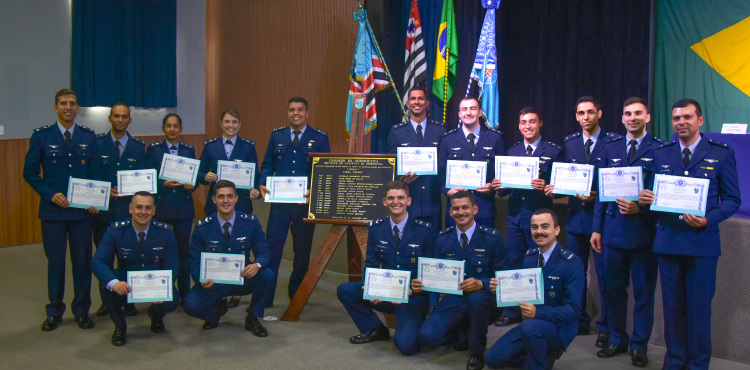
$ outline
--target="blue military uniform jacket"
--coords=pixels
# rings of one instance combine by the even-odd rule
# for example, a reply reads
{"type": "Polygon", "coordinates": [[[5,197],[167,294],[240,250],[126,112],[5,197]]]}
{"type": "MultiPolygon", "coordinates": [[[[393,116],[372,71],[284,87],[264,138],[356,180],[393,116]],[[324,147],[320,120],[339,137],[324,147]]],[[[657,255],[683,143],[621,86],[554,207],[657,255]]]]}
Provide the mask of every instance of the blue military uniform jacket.
{"type": "MultiPolygon", "coordinates": [[[[598,169],[602,164],[601,153],[607,143],[611,141],[622,137],[622,135],[605,131],[604,128],[600,128],[600,133],[595,145],[591,149],[590,158],[586,160],[584,140],[581,137],[583,133],[577,132],[565,137],[565,154],[567,163],[584,164],[593,165],[595,168],[591,191],[596,191],[598,188],[598,169]]],[[[595,202],[584,202],[570,195],[568,206],[568,212],[566,224],[566,232],[589,235],[592,233],[593,211],[594,213],[595,202]]]]}
{"type": "MultiPolygon", "coordinates": [[[[553,203],[552,199],[544,195],[544,191],[520,189],[509,189],[501,192],[500,197],[510,193],[509,201],[508,220],[519,225],[522,229],[530,230],[530,219],[532,215],[536,210],[544,208],[553,209],[553,203]]],[[[563,149],[560,145],[547,141],[541,141],[534,152],[532,152],[532,156],[539,157],[539,166],[540,178],[545,180],[548,185],[550,181],[551,171],[553,162],[564,162],[565,158],[563,149]]],[[[526,143],[523,141],[511,147],[508,151],[508,156],[526,156],[526,143]]]]}
{"type": "MultiPolygon", "coordinates": [[[[602,234],[602,242],[605,247],[609,246],[626,249],[652,248],[655,234],[655,214],[640,207],[638,214],[624,216],[620,211],[616,202],[600,202],[598,194],[596,200],[592,231],[602,234]]],[[[635,167],[639,165],[642,169],[644,187],[649,184],[653,173],[655,151],[665,142],[646,133],[632,160],[628,160],[627,153],[628,149],[627,144],[629,140],[625,137],[618,138],[608,142],[601,153],[600,168],[635,167]]]]}
{"type": "Polygon", "coordinates": [[[107,230],[92,259],[92,271],[99,281],[101,287],[106,289],[107,284],[114,279],[127,282],[127,271],[171,270],[173,279],[177,276],[179,265],[179,260],[176,242],[171,226],[155,220],[151,221],[145,240],[145,245],[143,249],[139,248],[137,234],[130,220],[114,222],[107,230]],[[109,269],[115,256],[117,256],[118,266],[115,270],[109,269]]]}
{"type": "MultiPolygon", "coordinates": [[[[238,136],[233,149],[229,158],[227,158],[223,141],[223,136],[218,137],[204,142],[204,148],[201,154],[199,171],[198,176],[198,183],[205,185],[209,185],[205,211],[207,215],[209,215],[216,212],[216,206],[212,200],[214,190],[215,182],[208,183],[204,178],[208,172],[218,173],[218,160],[229,161],[234,161],[256,163],[255,183],[253,187],[257,189],[259,186],[258,182],[259,174],[259,162],[255,146],[255,142],[238,136]]],[[[237,194],[239,199],[236,206],[237,210],[248,213],[252,213],[253,208],[248,189],[237,189],[237,194]]]]}
{"type": "Polygon", "coordinates": [[[413,279],[417,277],[418,257],[432,257],[434,249],[435,241],[431,231],[431,224],[409,215],[401,237],[400,244],[396,245],[390,222],[390,217],[371,221],[369,225],[368,241],[366,255],[366,267],[410,271],[413,279]]]}
{"type": "Polygon", "coordinates": [[[465,269],[464,279],[473,278],[481,280],[486,290],[491,293],[489,282],[495,275],[495,271],[510,269],[507,254],[502,235],[497,230],[476,224],[476,227],[466,250],[462,249],[455,226],[449,227],[440,231],[438,235],[434,254],[435,258],[453,260],[464,261],[465,269]]]}
{"type": "Polygon", "coordinates": [[[64,221],[80,220],[86,218],[87,210],[76,208],[62,208],[51,201],[55,194],[60,193],[67,196],[68,185],[70,177],[85,179],[100,180],[100,160],[94,131],[81,125],[75,124],[70,146],[66,146],[64,137],[58,127],[57,123],[35,129],[30,139],[30,145],[25,160],[23,175],[24,179],[41,197],[38,216],[41,220],[64,221]],[[43,170],[44,177],[40,176],[43,170]]]}
{"type": "MultiPolygon", "coordinates": [[[[696,178],[710,179],[706,205],[707,227],[698,229],[688,225],[681,214],[662,212],[656,212],[657,222],[656,238],[654,244],[654,253],[709,257],[720,256],[721,252],[719,229],[719,223],[733,215],[739,208],[741,204],[740,191],[734,150],[727,145],[707,138],[703,134],[686,168],[683,164],[680,144],[674,141],[657,148],[654,160],[654,174],[695,177],[696,178]]],[[[652,178],[650,189],[656,190],[652,178]]]]}
{"type": "MultiPolygon", "coordinates": [[[[112,187],[117,186],[117,171],[137,170],[146,168],[145,153],[145,142],[138,138],[131,136],[130,133],[126,133],[128,139],[125,148],[120,157],[117,156],[116,150],[110,130],[109,132],[100,134],[96,137],[97,144],[101,158],[101,175],[102,181],[110,182],[112,187]]],[[[97,219],[100,224],[110,224],[116,221],[121,221],[132,218],[129,212],[130,196],[124,197],[111,197],[109,211],[100,211],[97,216],[97,219]]]]}
{"type": "Polygon", "coordinates": [[[199,284],[201,252],[232,254],[244,254],[246,258],[246,266],[251,263],[260,263],[263,268],[268,268],[270,261],[269,249],[262,228],[256,217],[239,211],[235,211],[236,216],[229,241],[226,240],[218,219],[218,214],[214,214],[199,220],[195,224],[191,239],[190,250],[190,271],[195,283],[199,284]],[[252,250],[254,261],[249,258],[252,250]]]}
{"type": "MultiPolygon", "coordinates": [[[[164,187],[165,180],[158,180],[157,185],[157,193],[155,197],[156,212],[154,217],[158,220],[169,220],[188,219],[192,220],[195,216],[195,209],[192,194],[197,188],[196,186],[192,191],[185,190],[183,186],[172,188],[164,187]]],[[[146,167],[156,169],[158,173],[161,167],[163,156],[170,153],[166,142],[164,140],[150,144],[147,148],[146,153],[146,167]]],[[[190,145],[180,141],[177,151],[178,156],[194,159],[196,158],[195,149],[190,145]]]]}
{"type": "MultiPolygon", "coordinates": [[[[410,121],[400,123],[392,127],[387,140],[387,153],[396,154],[398,147],[438,147],[446,130],[444,123],[426,120],[423,123],[423,142],[420,144],[415,131],[410,121]]],[[[434,215],[439,215],[441,207],[440,186],[439,176],[421,176],[409,185],[412,203],[408,208],[409,214],[418,217],[434,215]]]]}
{"type": "MultiPolygon", "coordinates": [[[[564,248],[558,242],[542,269],[544,280],[544,304],[536,306],[536,319],[547,321],[553,323],[557,326],[559,336],[565,348],[573,341],[578,331],[578,317],[584,289],[584,277],[583,264],[580,258],[570,251],[564,248]]],[[[523,268],[537,268],[539,264],[539,247],[529,249],[524,257],[523,268]]]]}
{"type": "MultiPolygon", "coordinates": [[[[489,129],[480,124],[480,135],[473,152],[469,148],[469,144],[461,124],[456,128],[445,133],[438,149],[438,162],[439,168],[438,175],[443,193],[447,195],[449,189],[445,187],[446,170],[447,160],[482,161],[487,162],[487,174],[486,183],[492,182],[494,175],[495,156],[505,156],[506,152],[502,132],[493,129],[489,129]]],[[[479,210],[475,217],[481,219],[495,217],[495,191],[484,195],[473,190],[479,210]]]]}
{"type": "MultiPolygon", "coordinates": [[[[308,153],[330,153],[329,139],[326,132],[308,125],[305,129],[303,134],[299,138],[299,142],[297,148],[293,147],[291,126],[285,126],[274,129],[271,135],[264,157],[260,172],[260,179],[258,187],[261,185],[266,186],[266,180],[268,176],[306,176],[310,179],[312,163],[312,158],[308,157],[308,153]]],[[[310,186],[310,180],[307,185],[310,186]]]]}

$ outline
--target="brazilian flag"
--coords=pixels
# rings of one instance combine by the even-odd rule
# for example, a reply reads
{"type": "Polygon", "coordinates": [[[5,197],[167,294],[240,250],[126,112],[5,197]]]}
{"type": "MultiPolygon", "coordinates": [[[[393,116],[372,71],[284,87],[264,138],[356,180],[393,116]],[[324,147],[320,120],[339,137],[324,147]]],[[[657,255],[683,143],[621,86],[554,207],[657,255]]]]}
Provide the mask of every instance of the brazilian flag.
{"type": "Polygon", "coordinates": [[[445,104],[453,94],[456,75],[456,63],[458,59],[458,47],[453,0],[444,0],[442,9],[441,22],[439,27],[437,49],[432,88],[432,93],[445,104]]]}
{"type": "Polygon", "coordinates": [[[660,0],[658,4],[657,23],[657,41],[653,112],[655,135],[665,139],[672,137],[671,117],[671,107],[678,99],[689,98],[697,100],[701,105],[705,120],[701,132],[720,132],[723,123],[750,123],[750,0],[660,0]]]}

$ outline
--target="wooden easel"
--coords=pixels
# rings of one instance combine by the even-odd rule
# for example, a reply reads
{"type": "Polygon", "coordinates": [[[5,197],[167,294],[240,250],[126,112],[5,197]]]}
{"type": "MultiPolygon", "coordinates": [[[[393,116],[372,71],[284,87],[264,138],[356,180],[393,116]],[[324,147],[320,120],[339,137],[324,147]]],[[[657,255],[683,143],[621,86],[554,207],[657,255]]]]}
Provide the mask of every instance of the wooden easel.
{"type": "MultiPolygon", "coordinates": [[[[308,218],[303,221],[308,222],[333,224],[301,284],[283,315],[281,321],[297,321],[309,298],[316,286],[322,274],[334,253],[345,232],[347,236],[347,254],[349,281],[360,281],[361,277],[354,275],[361,275],[363,269],[361,263],[366,252],[368,233],[368,221],[348,220],[317,220],[308,218]]],[[[370,152],[370,134],[365,134],[365,119],[366,93],[354,93],[351,122],[356,122],[356,127],[353,123],[350,135],[348,154],[366,154],[370,152]]],[[[394,320],[393,315],[386,315],[387,326],[394,327],[394,320]]]]}

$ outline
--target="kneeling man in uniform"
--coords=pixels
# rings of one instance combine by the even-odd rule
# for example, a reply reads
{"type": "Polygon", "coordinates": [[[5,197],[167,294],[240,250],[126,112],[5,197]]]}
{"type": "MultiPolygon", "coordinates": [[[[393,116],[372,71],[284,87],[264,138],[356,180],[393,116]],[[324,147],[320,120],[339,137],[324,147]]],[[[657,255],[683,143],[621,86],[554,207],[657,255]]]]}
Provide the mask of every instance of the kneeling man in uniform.
{"type": "Polygon", "coordinates": [[[240,296],[252,294],[251,302],[245,321],[245,329],[260,337],[266,337],[268,333],[259,320],[264,314],[267,286],[276,279],[276,274],[267,267],[270,261],[268,247],[262,228],[256,216],[234,210],[238,199],[235,184],[227,180],[219,180],[214,187],[213,200],[217,207],[217,212],[196,222],[191,238],[190,255],[190,271],[195,284],[185,299],[184,310],[188,315],[205,320],[203,329],[212,329],[218,326],[219,319],[229,310],[224,296],[240,296]],[[240,274],[244,279],[244,284],[238,285],[215,283],[210,279],[200,283],[201,252],[245,255],[245,266],[240,274]],[[251,250],[255,260],[250,259],[251,250]]]}
{"type": "MultiPolygon", "coordinates": [[[[175,237],[171,226],[151,219],[155,213],[154,196],[146,191],[139,191],[132,197],[129,211],[132,216],[132,220],[114,222],[106,231],[92,259],[92,270],[100,283],[100,291],[104,306],[115,324],[115,330],[111,340],[113,345],[120,346],[126,344],[126,316],[123,310],[127,294],[132,290],[127,281],[127,271],[171,270],[174,279],[179,269],[179,259],[175,237]],[[115,270],[108,267],[113,265],[115,254],[117,256],[118,266],[115,270]]],[[[176,309],[179,303],[177,291],[172,285],[172,301],[155,302],[148,308],[148,314],[151,320],[151,332],[162,333],[166,330],[162,319],[166,314],[176,309]]]]}
{"type": "MultiPolygon", "coordinates": [[[[502,336],[487,352],[486,363],[490,368],[521,367],[528,369],[552,369],[555,360],[559,358],[578,333],[577,318],[579,314],[584,286],[583,268],[581,259],[557,242],[557,237],[560,231],[557,215],[550,209],[539,209],[531,216],[531,228],[532,238],[539,248],[530,248],[524,257],[523,268],[542,268],[544,285],[544,304],[537,305],[521,302],[519,306],[525,320],[502,336]]],[[[492,292],[496,294],[498,279],[492,278],[489,284],[492,292]]]]}

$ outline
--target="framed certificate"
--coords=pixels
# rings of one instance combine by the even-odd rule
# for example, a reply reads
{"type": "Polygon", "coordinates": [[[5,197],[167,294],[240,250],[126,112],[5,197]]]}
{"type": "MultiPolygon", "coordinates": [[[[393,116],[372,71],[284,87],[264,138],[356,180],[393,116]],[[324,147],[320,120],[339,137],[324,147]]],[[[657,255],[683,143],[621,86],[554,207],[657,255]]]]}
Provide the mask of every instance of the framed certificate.
{"type": "Polygon", "coordinates": [[[413,175],[437,175],[437,147],[397,147],[397,175],[406,175],[409,171],[413,175]]]}
{"type": "Polygon", "coordinates": [[[411,281],[411,272],[407,271],[383,269],[365,268],[365,276],[363,298],[367,300],[378,299],[382,301],[408,303],[410,285],[411,281]]]}
{"type": "Polygon", "coordinates": [[[486,184],[487,162],[483,161],[471,161],[449,160],[447,162],[446,175],[446,188],[454,188],[475,189],[486,184]]]}
{"type": "Polygon", "coordinates": [[[650,208],[653,211],[659,211],[683,214],[684,213],[693,214],[697,216],[705,216],[706,208],[707,195],[709,188],[710,180],[697,178],[656,174],[654,180],[654,190],[655,198],[653,203],[650,208]]]}
{"type": "Polygon", "coordinates": [[[422,290],[434,292],[462,295],[463,291],[459,287],[460,283],[464,280],[464,260],[459,261],[419,257],[418,260],[418,278],[424,285],[422,290]]]}
{"type": "Polygon", "coordinates": [[[110,188],[111,184],[108,182],[74,178],[70,177],[67,194],[67,199],[69,203],[69,207],[87,209],[92,206],[101,211],[108,210],[110,198],[110,188]]]}
{"type": "Polygon", "coordinates": [[[598,172],[599,176],[599,190],[598,194],[600,202],[607,202],[616,201],[616,197],[632,201],[637,201],[639,192],[643,189],[642,167],[636,166],[633,167],[600,168],[598,172]]]}
{"type": "Polygon", "coordinates": [[[240,274],[245,266],[245,254],[229,254],[201,252],[200,275],[200,282],[204,282],[210,279],[215,283],[239,285],[244,284],[244,279],[240,274]]]}
{"type": "Polygon", "coordinates": [[[157,180],[156,169],[147,169],[145,170],[119,171],[117,173],[117,187],[119,195],[132,195],[139,191],[146,191],[153,194],[157,194],[156,178],[157,180]]]}
{"type": "Polygon", "coordinates": [[[217,177],[221,180],[228,180],[233,182],[238,189],[254,189],[256,164],[251,162],[229,161],[218,161],[217,177]]]}
{"type": "Polygon", "coordinates": [[[166,180],[174,180],[182,184],[195,184],[197,178],[200,161],[195,159],[168,154],[164,154],[159,172],[159,179],[166,180]]]}
{"type": "Polygon", "coordinates": [[[591,188],[594,171],[594,166],[568,163],[563,163],[553,162],[552,171],[550,184],[554,186],[552,193],[573,196],[577,193],[585,196],[589,196],[591,188]]]}
{"type": "Polygon", "coordinates": [[[267,179],[266,186],[271,193],[265,195],[264,202],[288,203],[306,203],[306,199],[304,195],[308,188],[308,182],[307,177],[303,176],[295,177],[269,176],[267,179]]]}
{"type": "Polygon", "coordinates": [[[539,157],[504,156],[495,156],[495,177],[501,181],[501,188],[534,189],[531,185],[531,180],[539,178],[539,157]]]}
{"type": "Polygon", "coordinates": [[[127,271],[127,284],[131,287],[131,291],[127,296],[127,303],[150,302],[158,302],[173,301],[173,295],[172,270],[154,270],[150,271],[127,271]]]}
{"type": "Polygon", "coordinates": [[[544,288],[542,268],[530,268],[526,269],[499,271],[496,271],[495,276],[498,281],[498,285],[496,291],[496,297],[497,307],[502,307],[517,306],[521,302],[537,305],[544,304],[544,288]]]}

